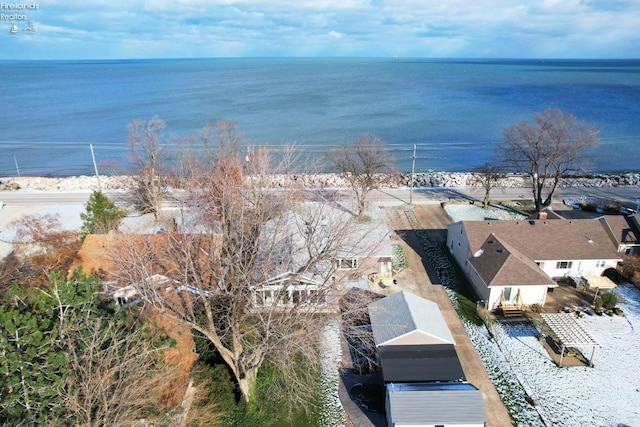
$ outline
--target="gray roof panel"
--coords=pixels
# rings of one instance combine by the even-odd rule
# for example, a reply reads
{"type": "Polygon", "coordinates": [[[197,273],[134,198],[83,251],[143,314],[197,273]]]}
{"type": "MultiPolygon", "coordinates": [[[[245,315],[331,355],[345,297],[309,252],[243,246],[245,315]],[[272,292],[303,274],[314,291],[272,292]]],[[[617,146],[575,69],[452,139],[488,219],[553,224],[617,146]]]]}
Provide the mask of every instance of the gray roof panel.
{"type": "Polygon", "coordinates": [[[404,291],[396,293],[369,304],[368,308],[376,346],[384,345],[390,341],[417,330],[435,338],[443,343],[454,344],[454,340],[442,315],[437,304],[433,302],[404,291]]]}
{"type": "Polygon", "coordinates": [[[390,413],[390,417],[395,424],[402,425],[422,425],[477,424],[482,425],[487,419],[481,391],[467,383],[457,384],[437,385],[423,384],[414,385],[398,384],[387,384],[387,390],[390,413]]]}

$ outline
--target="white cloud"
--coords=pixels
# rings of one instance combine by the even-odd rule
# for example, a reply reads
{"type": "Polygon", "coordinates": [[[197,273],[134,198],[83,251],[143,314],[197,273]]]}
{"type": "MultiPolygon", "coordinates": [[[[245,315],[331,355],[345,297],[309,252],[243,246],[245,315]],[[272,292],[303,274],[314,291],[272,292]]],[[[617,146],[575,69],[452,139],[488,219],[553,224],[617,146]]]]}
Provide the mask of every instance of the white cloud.
{"type": "Polygon", "coordinates": [[[100,56],[137,55],[127,44],[134,39],[154,48],[141,51],[138,55],[175,56],[177,52],[188,52],[195,56],[226,55],[331,55],[386,56],[394,53],[409,56],[456,56],[585,57],[636,56],[640,49],[640,38],[636,35],[637,19],[640,14],[640,0],[541,0],[534,2],[519,0],[488,0],[477,2],[462,0],[439,1],[431,0],[312,0],[294,3],[288,0],[133,0],[126,3],[102,0],[50,0],[41,4],[35,20],[44,31],[30,42],[33,53],[16,42],[0,52],[0,58],[29,57],[44,51],[51,57],[60,58],[87,51],[100,56]],[[63,35],[70,40],[58,48],[42,50],[53,45],[44,38],[63,35]],[[204,42],[194,43],[195,39],[215,41],[215,48],[204,42]]]}

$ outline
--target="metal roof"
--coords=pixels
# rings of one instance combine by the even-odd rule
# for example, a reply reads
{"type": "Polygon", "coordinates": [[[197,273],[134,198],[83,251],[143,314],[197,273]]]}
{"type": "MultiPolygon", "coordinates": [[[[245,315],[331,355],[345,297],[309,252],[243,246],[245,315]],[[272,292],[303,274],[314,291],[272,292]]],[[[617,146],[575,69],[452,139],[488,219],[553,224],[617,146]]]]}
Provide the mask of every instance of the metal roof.
{"type": "Polygon", "coordinates": [[[595,339],[590,336],[575,319],[572,313],[541,313],[541,318],[556,336],[563,345],[569,347],[598,347],[600,346],[595,339]]]}
{"type": "Polygon", "coordinates": [[[414,338],[423,342],[413,341],[417,344],[455,344],[454,340],[442,315],[437,304],[433,302],[404,291],[401,291],[369,304],[368,308],[375,342],[377,346],[392,344],[392,341],[413,334],[414,338]]]}
{"type": "Polygon", "coordinates": [[[481,391],[467,383],[437,383],[435,384],[387,384],[388,401],[390,412],[389,418],[394,425],[484,425],[487,419],[481,391]]]}
{"type": "Polygon", "coordinates": [[[379,356],[384,382],[390,383],[397,382],[410,383],[440,381],[455,382],[465,381],[466,378],[453,344],[430,344],[428,345],[388,345],[379,347],[379,356]]]}

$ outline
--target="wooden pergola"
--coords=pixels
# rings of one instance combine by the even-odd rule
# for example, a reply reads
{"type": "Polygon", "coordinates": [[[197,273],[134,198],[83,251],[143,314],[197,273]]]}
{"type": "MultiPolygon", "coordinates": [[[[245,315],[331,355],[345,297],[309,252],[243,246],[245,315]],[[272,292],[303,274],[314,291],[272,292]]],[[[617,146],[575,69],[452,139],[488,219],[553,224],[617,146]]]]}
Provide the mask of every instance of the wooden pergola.
{"type": "Polygon", "coordinates": [[[589,366],[593,366],[592,360],[596,347],[600,346],[584,329],[576,320],[573,314],[569,313],[542,313],[541,317],[543,321],[543,330],[545,324],[557,338],[561,345],[561,349],[559,366],[562,366],[564,352],[567,347],[592,347],[591,357],[589,359],[589,366]]]}
{"type": "Polygon", "coordinates": [[[589,288],[595,288],[594,303],[596,301],[598,294],[601,289],[612,290],[617,288],[617,285],[611,280],[607,277],[603,276],[590,276],[582,278],[586,281],[589,288]]]}

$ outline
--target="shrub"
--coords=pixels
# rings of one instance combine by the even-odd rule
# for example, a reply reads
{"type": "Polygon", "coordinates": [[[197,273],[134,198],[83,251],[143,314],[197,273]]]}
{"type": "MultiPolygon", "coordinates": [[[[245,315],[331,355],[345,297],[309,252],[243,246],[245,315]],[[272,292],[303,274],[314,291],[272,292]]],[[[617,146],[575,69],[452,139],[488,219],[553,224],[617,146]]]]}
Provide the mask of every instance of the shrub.
{"type": "Polygon", "coordinates": [[[392,244],[393,256],[393,264],[395,272],[399,272],[407,268],[407,261],[406,256],[403,249],[401,245],[397,244],[392,244]]]}
{"type": "Polygon", "coordinates": [[[530,306],[531,311],[535,313],[541,313],[542,311],[542,305],[538,303],[535,303],[530,306]]]}
{"type": "Polygon", "coordinates": [[[614,293],[610,292],[606,292],[601,295],[601,297],[602,303],[604,308],[608,310],[613,309],[617,303],[618,299],[616,295],[614,293]]]}

